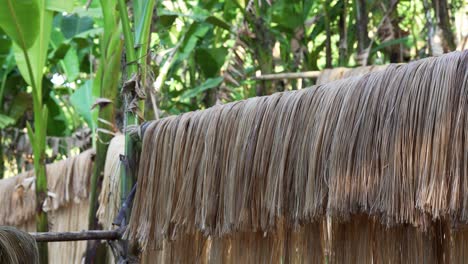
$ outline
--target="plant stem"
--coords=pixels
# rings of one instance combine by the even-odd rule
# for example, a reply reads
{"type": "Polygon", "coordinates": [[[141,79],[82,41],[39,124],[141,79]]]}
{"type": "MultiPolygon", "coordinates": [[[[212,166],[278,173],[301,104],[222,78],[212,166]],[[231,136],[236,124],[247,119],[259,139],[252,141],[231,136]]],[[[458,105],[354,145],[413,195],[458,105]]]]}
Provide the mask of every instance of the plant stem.
{"type": "MultiPolygon", "coordinates": [[[[115,10],[116,2],[101,0],[104,24],[104,31],[101,40],[101,49],[102,51],[96,77],[93,81],[94,90],[96,91],[95,96],[108,99],[114,103],[99,108],[99,110],[96,126],[103,130],[114,131],[115,117],[115,108],[117,104],[117,98],[119,82],[119,77],[121,73],[121,59],[122,53],[121,28],[119,22],[120,19],[118,14],[115,10]],[[99,122],[98,120],[104,120],[107,122],[99,122]]],[[[99,133],[97,130],[95,133],[99,139],[95,141],[96,150],[96,154],[91,181],[90,199],[90,203],[88,225],[89,230],[99,229],[96,214],[100,189],[99,183],[103,176],[104,167],[108,148],[108,144],[113,137],[107,133],[99,133]]],[[[91,241],[87,243],[86,259],[86,263],[94,262],[99,263],[100,259],[105,258],[106,252],[99,249],[99,242],[91,241]]]]}
{"type": "MultiPolygon", "coordinates": [[[[23,49],[28,72],[33,90],[34,125],[34,132],[31,130],[29,134],[31,142],[33,142],[32,146],[34,155],[34,164],[36,179],[36,230],[39,232],[48,232],[48,220],[46,212],[43,212],[42,205],[47,196],[47,182],[45,162],[45,151],[47,110],[43,108],[42,101],[42,96],[40,86],[40,82],[36,83],[33,72],[29,56],[27,50],[23,49]]],[[[46,243],[39,243],[38,246],[40,257],[40,263],[48,263],[48,248],[46,243]]]]}
{"type": "MultiPolygon", "coordinates": [[[[127,76],[131,78],[138,73],[137,60],[134,44],[133,34],[131,32],[127,9],[124,0],[118,0],[118,5],[119,11],[122,21],[122,28],[124,36],[127,66],[127,76]]],[[[125,155],[126,159],[123,166],[121,178],[121,204],[129,192],[132,185],[133,178],[131,174],[133,170],[128,168],[129,164],[129,160],[134,151],[134,144],[130,136],[126,132],[125,139],[125,155]]],[[[122,90],[124,101],[124,129],[130,125],[134,125],[138,124],[138,120],[135,114],[128,109],[128,104],[131,100],[130,95],[122,90]]]]}
{"type": "Polygon", "coordinates": [[[131,77],[132,75],[137,73],[138,69],[136,64],[137,60],[134,44],[133,34],[132,34],[126,5],[124,0],[118,0],[118,7],[122,23],[122,29],[124,36],[125,47],[126,53],[128,71],[128,75],[131,77]]]}

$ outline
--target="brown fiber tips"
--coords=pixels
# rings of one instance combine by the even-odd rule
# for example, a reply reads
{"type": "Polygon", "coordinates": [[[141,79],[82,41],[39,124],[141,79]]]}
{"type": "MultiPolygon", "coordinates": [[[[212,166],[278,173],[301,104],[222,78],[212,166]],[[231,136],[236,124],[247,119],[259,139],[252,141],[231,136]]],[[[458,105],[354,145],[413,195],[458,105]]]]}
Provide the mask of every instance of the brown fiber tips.
{"type": "Polygon", "coordinates": [[[151,122],[145,130],[138,181],[138,187],[128,233],[129,237],[140,241],[144,247],[161,248],[165,239],[174,240],[181,236],[209,236],[214,240],[219,237],[240,235],[246,232],[274,232],[283,226],[285,230],[300,228],[310,223],[319,223],[327,216],[334,221],[347,220],[351,215],[362,214],[372,217],[385,226],[408,224],[426,231],[436,219],[450,220],[454,224],[468,222],[468,52],[455,52],[439,57],[420,60],[404,65],[391,65],[382,70],[321,85],[298,91],[286,92],[213,107],[207,110],[188,113],[151,122]]]}

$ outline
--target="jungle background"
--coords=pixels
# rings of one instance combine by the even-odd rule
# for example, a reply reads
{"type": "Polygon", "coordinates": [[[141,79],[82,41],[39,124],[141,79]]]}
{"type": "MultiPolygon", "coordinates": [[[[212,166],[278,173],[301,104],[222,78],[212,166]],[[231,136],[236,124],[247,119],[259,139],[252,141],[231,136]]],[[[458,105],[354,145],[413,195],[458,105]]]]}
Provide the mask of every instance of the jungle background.
{"type": "MultiPolygon", "coordinates": [[[[151,19],[147,35],[140,37],[143,48],[136,54],[143,70],[140,75],[142,87],[135,88],[137,101],[129,103],[140,120],[149,120],[209,107],[218,103],[224,103],[288,90],[301,89],[314,84],[314,79],[259,81],[252,77],[268,73],[314,71],[336,67],[351,67],[404,62],[466,48],[468,29],[468,3],[464,0],[424,0],[420,1],[392,0],[336,0],[332,1],[316,0],[183,0],[169,1],[163,0],[145,6],[144,1],[126,1],[128,16],[133,33],[137,35],[140,16],[151,19]]],[[[36,80],[41,92],[37,94],[25,71],[26,66],[17,45],[5,25],[0,28],[0,178],[11,176],[33,168],[33,150],[27,127],[29,123],[35,130],[43,126],[46,136],[45,163],[63,159],[104,141],[106,136],[121,132],[124,125],[125,88],[132,76],[129,68],[137,62],[128,62],[117,0],[80,0],[65,7],[53,6],[47,11],[50,17],[50,28],[41,25],[37,37],[46,47],[32,54],[32,63],[38,57],[36,80]],[[109,104],[113,107],[111,118],[104,118],[98,113],[101,106],[109,104]],[[41,101],[47,109],[47,118],[36,117],[40,109],[34,107],[41,101]]],[[[35,28],[34,10],[24,9],[20,14],[28,23],[27,28],[35,28]]]]}

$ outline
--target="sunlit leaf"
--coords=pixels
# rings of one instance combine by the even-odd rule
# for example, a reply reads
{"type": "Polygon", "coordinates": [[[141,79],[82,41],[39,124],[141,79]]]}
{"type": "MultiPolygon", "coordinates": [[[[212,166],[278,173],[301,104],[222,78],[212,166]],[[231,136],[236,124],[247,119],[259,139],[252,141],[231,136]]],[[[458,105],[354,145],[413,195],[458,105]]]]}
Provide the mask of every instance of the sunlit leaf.
{"type": "Polygon", "coordinates": [[[77,51],[74,47],[70,47],[70,48],[63,59],[60,63],[64,71],[64,73],[66,77],[69,82],[76,80],[78,78],[80,71],[79,66],[79,62],[78,58],[77,51]]]}
{"type": "MultiPolygon", "coordinates": [[[[36,24],[38,26],[31,26],[32,24],[30,21],[28,26],[32,28],[37,28],[38,32],[38,36],[35,40],[32,46],[30,46],[27,50],[28,55],[32,69],[32,73],[34,77],[35,85],[38,91],[35,91],[40,98],[42,94],[41,82],[47,55],[47,50],[51,34],[53,12],[49,10],[39,10],[38,18],[40,19],[40,23],[36,24]]],[[[18,45],[14,45],[14,49],[17,65],[26,81],[31,85],[31,81],[25,56],[22,49],[18,45]]],[[[33,15],[29,11],[24,14],[29,18],[33,15]]]]}
{"type": "Polygon", "coordinates": [[[199,23],[193,23],[188,31],[185,35],[184,40],[180,49],[180,53],[178,55],[178,60],[181,61],[185,60],[195,48],[198,41],[206,35],[210,28],[210,26],[205,24],[199,23]]]}
{"type": "Polygon", "coordinates": [[[66,0],[47,0],[46,3],[46,7],[48,10],[62,12],[72,12],[74,7],[74,1],[66,0]]]}
{"type": "Polygon", "coordinates": [[[14,124],[15,122],[16,121],[12,118],[6,115],[0,114],[0,129],[4,129],[6,127],[14,124]]]}
{"type": "Polygon", "coordinates": [[[23,50],[30,48],[34,43],[36,39],[40,34],[39,27],[32,25],[38,25],[40,16],[39,7],[39,2],[36,0],[0,0],[0,26],[15,43],[23,50]]]}
{"type": "Polygon", "coordinates": [[[387,47],[393,46],[394,45],[405,44],[410,41],[413,40],[408,36],[405,37],[394,39],[381,43],[375,47],[371,50],[371,54],[376,52],[387,47]]]}
{"type": "Polygon", "coordinates": [[[80,114],[87,123],[90,128],[95,128],[95,123],[93,120],[92,112],[91,108],[93,103],[95,102],[96,98],[93,97],[92,93],[93,85],[91,81],[87,81],[70,96],[70,101],[74,107],[76,111],[80,114]]]}

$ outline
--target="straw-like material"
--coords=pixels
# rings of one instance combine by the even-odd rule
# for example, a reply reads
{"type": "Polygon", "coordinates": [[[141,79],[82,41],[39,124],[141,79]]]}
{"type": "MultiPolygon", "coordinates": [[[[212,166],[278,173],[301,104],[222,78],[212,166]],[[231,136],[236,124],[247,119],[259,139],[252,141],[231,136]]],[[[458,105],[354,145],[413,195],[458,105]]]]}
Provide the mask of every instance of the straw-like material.
{"type": "Polygon", "coordinates": [[[104,174],[101,191],[99,197],[99,208],[97,212],[97,215],[100,225],[101,223],[104,229],[109,230],[114,229],[112,224],[120,208],[120,178],[121,166],[120,155],[124,155],[125,139],[125,135],[117,135],[112,139],[108,148],[105,163],[104,174]]]}
{"type": "Polygon", "coordinates": [[[183,239],[179,239],[172,242],[164,241],[161,250],[151,250],[145,251],[142,255],[141,263],[263,263],[267,264],[272,263],[292,263],[324,263],[326,257],[321,253],[323,252],[322,229],[320,224],[308,224],[296,230],[286,229],[284,225],[273,232],[268,233],[258,232],[244,232],[219,238],[206,237],[198,232],[193,235],[186,235],[183,239]]]}
{"type": "MultiPolygon", "coordinates": [[[[125,135],[116,135],[111,141],[107,151],[104,172],[104,176],[101,191],[99,197],[99,207],[97,213],[98,220],[104,230],[111,230],[117,228],[113,225],[113,221],[116,217],[120,208],[121,203],[120,190],[120,180],[121,166],[120,155],[124,155],[125,143],[125,135]]],[[[112,251],[108,247],[107,254],[107,263],[116,263],[112,251]]]]}
{"type": "MultiPolygon", "coordinates": [[[[77,156],[55,163],[47,165],[46,170],[48,181],[48,188],[49,194],[43,208],[48,211],[49,225],[49,230],[57,232],[86,230],[88,226],[89,203],[88,199],[90,179],[92,172],[94,150],[88,150],[77,156]]],[[[35,218],[35,188],[34,184],[35,180],[33,170],[10,178],[0,180],[0,191],[3,195],[0,198],[0,204],[2,204],[0,211],[0,225],[9,225],[18,227],[22,230],[32,232],[36,231],[35,218]]],[[[80,263],[83,254],[86,248],[86,241],[77,241],[73,242],[49,243],[49,263],[80,263]]]]}
{"type": "Polygon", "coordinates": [[[345,78],[362,76],[363,75],[370,72],[379,71],[385,69],[388,65],[373,65],[371,66],[364,66],[353,68],[337,67],[339,68],[327,69],[323,70],[318,77],[316,83],[318,85],[345,78]]]}
{"type": "Polygon", "coordinates": [[[11,264],[22,264],[27,263],[34,264],[39,263],[39,257],[38,250],[35,239],[27,233],[26,233],[15,228],[6,226],[0,226],[0,263],[11,264]]]}
{"type": "MultiPolygon", "coordinates": [[[[205,237],[217,238],[245,233],[260,232],[275,235],[281,223],[287,229],[324,221],[330,226],[330,250],[337,246],[335,233],[342,228],[336,224],[346,220],[354,220],[356,213],[371,216],[384,226],[414,226],[422,241],[430,243],[423,235],[434,228],[434,221],[448,221],[452,224],[467,223],[468,216],[468,124],[468,52],[456,52],[439,57],[420,60],[404,65],[391,65],[382,70],[297,91],[281,93],[266,97],[255,98],[150,122],[145,131],[139,169],[138,186],[128,233],[128,238],[138,240],[144,249],[162,248],[166,240],[174,240],[176,244],[200,233],[205,237]]],[[[357,226],[349,235],[360,233],[357,226]]],[[[362,253],[363,260],[379,256],[367,257],[362,253]]],[[[392,228],[390,234],[400,234],[392,228]]]]}
{"type": "MultiPolygon", "coordinates": [[[[77,156],[62,161],[47,165],[46,170],[49,194],[43,208],[47,211],[55,210],[72,202],[78,203],[82,200],[87,199],[90,178],[92,170],[92,158],[94,154],[94,150],[88,150],[77,156]]],[[[35,180],[33,171],[29,171],[10,178],[0,180],[0,190],[2,194],[0,197],[0,203],[4,206],[0,211],[0,225],[7,225],[18,226],[34,218],[36,209],[35,194],[35,180]]]]}

